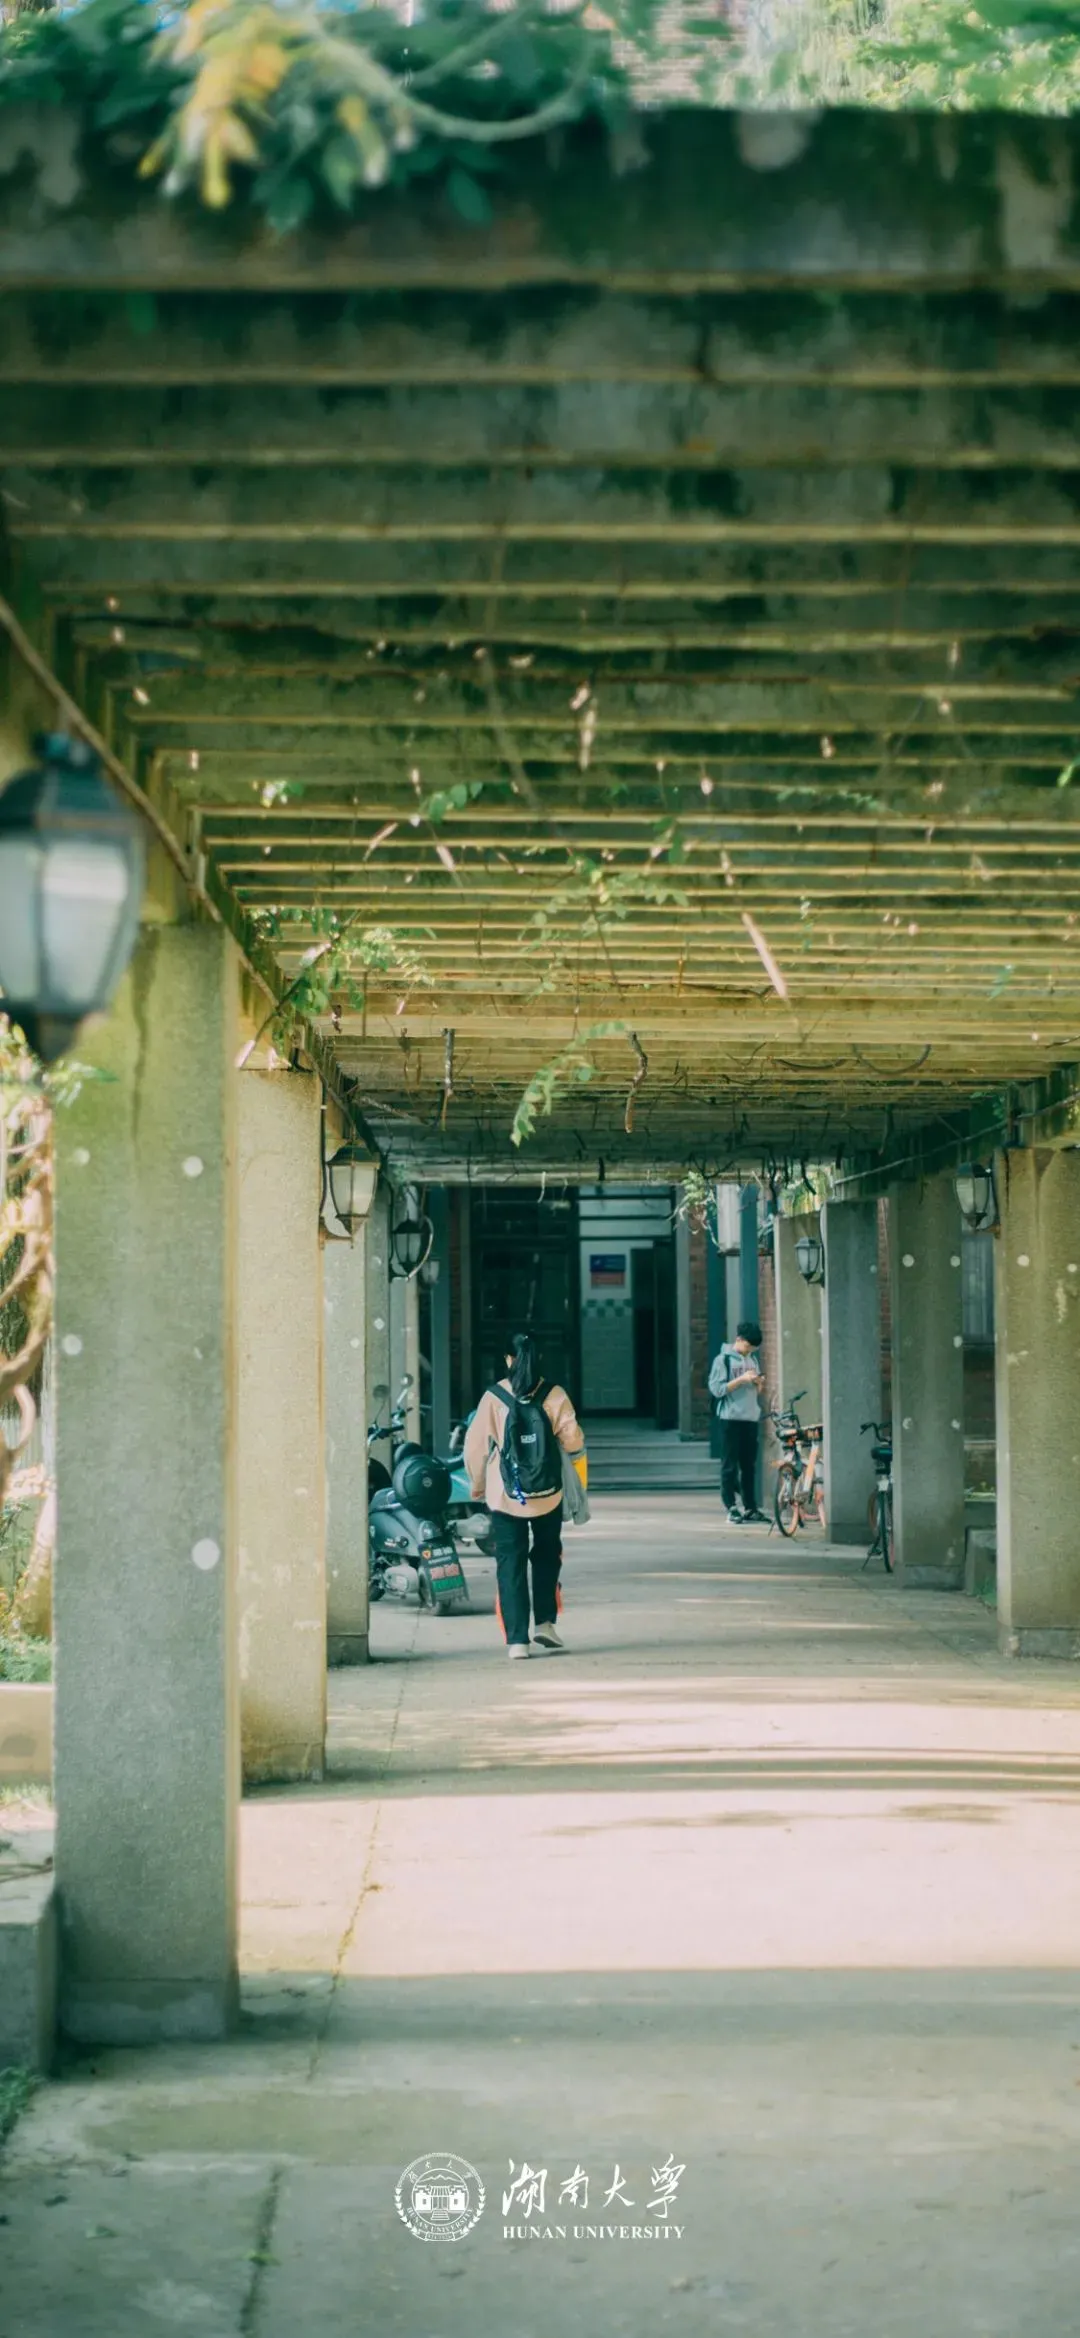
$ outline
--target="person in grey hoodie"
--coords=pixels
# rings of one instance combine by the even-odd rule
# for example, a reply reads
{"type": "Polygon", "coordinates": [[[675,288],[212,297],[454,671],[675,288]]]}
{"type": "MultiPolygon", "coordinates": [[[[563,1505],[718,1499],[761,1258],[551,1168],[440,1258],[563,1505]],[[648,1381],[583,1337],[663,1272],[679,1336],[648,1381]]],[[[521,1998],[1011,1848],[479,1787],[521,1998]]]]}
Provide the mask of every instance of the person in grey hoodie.
{"type": "Polygon", "coordinates": [[[725,1342],[711,1366],[708,1387],[716,1402],[721,1428],[721,1491],[731,1523],[768,1522],[756,1503],[757,1457],[764,1381],[759,1350],[763,1334],[760,1325],[749,1320],[738,1323],[734,1342],[725,1342]]]}

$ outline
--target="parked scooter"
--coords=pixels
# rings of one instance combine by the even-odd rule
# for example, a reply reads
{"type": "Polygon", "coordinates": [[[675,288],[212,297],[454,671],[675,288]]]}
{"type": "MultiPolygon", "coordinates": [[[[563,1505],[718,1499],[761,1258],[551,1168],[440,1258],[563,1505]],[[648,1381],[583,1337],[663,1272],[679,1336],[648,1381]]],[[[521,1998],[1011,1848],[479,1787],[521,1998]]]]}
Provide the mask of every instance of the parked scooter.
{"type": "MultiPolygon", "coordinates": [[[[375,1459],[369,1459],[369,1579],[371,1599],[377,1601],[388,1593],[407,1599],[415,1590],[421,1605],[443,1616],[469,1605],[468,1587],[446,1513],[451,1488],[450,1473],[445,1464],[410,1441],[392,1443],[392,1470],[375,1459]]],[[[404,1404],[412,1384],[407,1375],[389,1424],[391,1439],[399,1438],[404,1425],[404,1404]]],[[[368,1429],[368,1449],[389,1433],[377,1417],[368,1429]]],[[[374,1390],[377,1408],[389,1397],[388,1387],[374,1390]]]]}
{"type": "Polygon", "coordinates": [[[463,1457],[463,1444],[468,1422],[462,1421],[455,1424],[450,1436],[450,1450],[444,1458],[451,1473],[451,1493],[448,1508],[448,1515],[457,1543],[471,1545],[480,1556],[489,1557],[494,1555],[493,1527],[490,1512],[474,1498],[463,1457]]]}

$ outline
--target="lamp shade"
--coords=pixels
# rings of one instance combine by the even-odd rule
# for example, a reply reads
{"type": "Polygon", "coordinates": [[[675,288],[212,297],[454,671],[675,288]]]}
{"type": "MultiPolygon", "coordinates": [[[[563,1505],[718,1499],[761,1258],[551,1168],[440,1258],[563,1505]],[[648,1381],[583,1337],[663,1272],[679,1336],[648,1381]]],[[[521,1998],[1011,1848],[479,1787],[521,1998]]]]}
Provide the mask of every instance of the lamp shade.
{"type": "Polygon", "coordinates": [[[326,1166],[331,1202],[337,1218],[351,1236],[369,1215],[375,1193],[378,1175],[378,1164],[358,1144],[347,1142],[342,1144],[326,1166]]]}
{"type": "Polygon", "coordinates": [[[820,1238],[806,1233],[795,1242],[795,1257],[800,1273],[808,1283],[822,1282],[824,1278],[824,1249],[820,1238]]]}
{"type": "Polygon", "coordinates": [[[966,1164],[957,1171],[954,1182],[962,1218],[969,1231],[979,1231],[992,1227],[997,1221],[996,1192],[992,1166],[976,1162],[966,1164]]]}
{"type": "Polygon", "coordinates": [[[391,1250],[390,1270],[392,1275],[400,1279],[409,1280],[417,1274],[428,1258],[432,1245],[432,1228],[430,1220],[425,1216],[415,1217],[410,1215],[403,1218],[392,1226],[390,1246],[391,1250]]]}
{"type": "Polygon", "coordinates": [[[83,1017],[106,1007],[132,952],[137,935],[144,880],[144,857],[141,825],[103,777],[97,758],[84,743],[61,734],[44,734],[35,741],[38,764],[13,778],[0,795],[0,982],[4,1009],[42,1059],[50,1062],[69,1045],[83,1017]]]}

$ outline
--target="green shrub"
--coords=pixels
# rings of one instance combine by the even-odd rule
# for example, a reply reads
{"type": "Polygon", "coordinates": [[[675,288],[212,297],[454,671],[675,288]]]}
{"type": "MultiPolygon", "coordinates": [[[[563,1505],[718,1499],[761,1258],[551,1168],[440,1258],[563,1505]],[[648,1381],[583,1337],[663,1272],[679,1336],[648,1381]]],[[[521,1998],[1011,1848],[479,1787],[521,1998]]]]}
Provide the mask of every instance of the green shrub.
{"type": "Polygon", "coordinates": [[[0,1508],[0,1590],[14,1590],[29,1563],[39,1502],[5,1502],[0,1508]]]}
{"type": "Polygon", "coordinates": [[[9,1622],[0,1629],[0,1682],[40,1682],[52,1679],[52,1649],[50,1641],[25,1634],[9,1622]]]}

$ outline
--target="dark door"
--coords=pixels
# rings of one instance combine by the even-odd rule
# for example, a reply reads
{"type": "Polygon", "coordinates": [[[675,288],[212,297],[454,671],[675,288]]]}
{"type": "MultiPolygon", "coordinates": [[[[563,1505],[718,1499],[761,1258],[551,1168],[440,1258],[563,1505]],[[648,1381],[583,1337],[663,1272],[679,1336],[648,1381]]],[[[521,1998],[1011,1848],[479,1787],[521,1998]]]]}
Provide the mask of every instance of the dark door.
{"type": "Polygon", "coordinates": [[[516,1330],[531,1330],[541,1350],[546,1378],[564,1385],[575,1402],[579,1401],[580,1357],[578,1237],[576,1199],[569,1207],[543,1199],[537,1188],[504,1190],[483,1189],[472,1197],[472,1271],[474,1334],[472,1403],[482,1388],[505,1372],[505,1342],[516,1330]]]}
{"type": "Polygon", "coordinates": [[[657,1399],[656,1367],[655,1268],[654,1250],[652,1245],[633,1249],[630,1253],[634,1367],[634,1411],[642,1418],[655,1418],[657,1399]]]}
{"type": "Polygon", "coordinates": [[[659,1429],[671,1429],[678,1425],[678,1379],[675,1246],[673,1238],[653,1242],[652,1246],[655,1282],[655,1417],[659,1429]]]}

